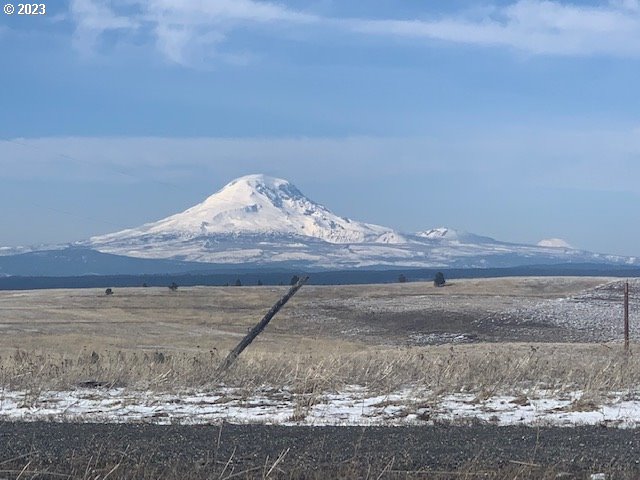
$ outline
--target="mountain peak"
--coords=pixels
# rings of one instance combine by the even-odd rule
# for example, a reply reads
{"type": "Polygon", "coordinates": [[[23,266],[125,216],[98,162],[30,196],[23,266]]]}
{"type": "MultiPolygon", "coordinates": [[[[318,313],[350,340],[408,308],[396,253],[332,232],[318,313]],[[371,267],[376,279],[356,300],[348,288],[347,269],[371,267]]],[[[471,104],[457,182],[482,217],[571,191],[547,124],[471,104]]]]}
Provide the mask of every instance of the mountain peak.
{"type": "Polygon", "coordinates": [[[222,190],[240,185],[246,185],[255,187],[261,185],[271,188],[277,188],[283,185],[290,185],[290,182],[284,179],[270,176],[263,174],[249,174],[235,179],[228,183],[222,190]]]}
{"type": "Polygon", "coordinates": [[[215,195],[225,192],[242,193],[263,193],[266,191],[278,192],[279,191],[286,192],[294,189],[297,194],[302,195],[295,186],[288,181],[284,179],[269,176],[262,174],[253,174],[237,178],[227,184],[219,191],[215,195]]]}
{"type": "Polygon", "coordinates": [[[423,231],[417,233],[417,235],[424,238],[435,239],[458,240],[458,233],[456,230],[445,227],[438,227],[423,231]]]}
{"type": "Polygon", "coordinates": [[[287,180],[269,176],[262,174],[253,174],[240,177],[230,182],[217,192],[208,198],[204,203],[211,202],[217,204],[221,202],[229,202],[229,205],[236,205],[240,207],[250,207],[256,204],[257,199],[261,198],[268,201],[277,208],[282,208],[285,201],[302,200],[306,200],[311,203],[297,188],[287,180]]]}

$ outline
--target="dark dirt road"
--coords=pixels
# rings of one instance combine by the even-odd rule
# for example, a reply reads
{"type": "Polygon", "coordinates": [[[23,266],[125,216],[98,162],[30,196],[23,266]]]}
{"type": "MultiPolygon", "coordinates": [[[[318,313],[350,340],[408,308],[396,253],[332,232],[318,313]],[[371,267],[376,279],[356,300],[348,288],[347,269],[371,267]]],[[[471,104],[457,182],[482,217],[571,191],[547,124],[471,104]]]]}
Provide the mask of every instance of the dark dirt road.
{"type": "Polygon", "coordinates": [[[588,479],[592,473],[607,472],[607,478],[625,479],[640,478],[640,431],[590,427],[565,429],[553,428],[500,427],[479,425],[463,427],[438,426],[430,427],[293,427],[256,425],[190,426],[162,426],[122,424],[79,424],[36,422],[32,423],[0,423],[0,478],[228,478],[493,478],[559,478],[588,479]]]}

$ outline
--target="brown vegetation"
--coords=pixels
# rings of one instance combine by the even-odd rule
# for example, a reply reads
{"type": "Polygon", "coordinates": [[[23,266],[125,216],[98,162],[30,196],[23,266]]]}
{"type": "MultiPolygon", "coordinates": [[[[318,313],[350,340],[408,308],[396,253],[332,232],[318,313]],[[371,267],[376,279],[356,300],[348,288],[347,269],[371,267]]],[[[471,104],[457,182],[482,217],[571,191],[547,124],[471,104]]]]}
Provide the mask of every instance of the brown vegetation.
{"type": "Polygon", "coordinates": [[[75,355],[17,350],[11,354],[0,357],[0,385],[11,390],[26,389],[68,389],[90,381],[106,385],[163,391],[212,388],[221,384],[251,390],[267,385],[277,388],[288,388],[296,392],[315,392],[338,391],[349,385],[362,385],[374,392],[388,392],[406,387],[416,387],[430,390],[437,394],[468,392],[487,397],[502,393],[516,394],[524,390],[543,389],[599,393],[632,390],[640,383],[640,361],[636,355],[626,356],[619,345],[566,344],[481,344],[402,348],[392,347],[343,353],[328,343],[319,343],[310,354],[290,354],[285,351],[271,352],[260,349],[248,350],[228,372],[217,372],[226,352],[212,350],[201,352],[132,352],[105,350],[95,351],[84,349],[75,355]]]}

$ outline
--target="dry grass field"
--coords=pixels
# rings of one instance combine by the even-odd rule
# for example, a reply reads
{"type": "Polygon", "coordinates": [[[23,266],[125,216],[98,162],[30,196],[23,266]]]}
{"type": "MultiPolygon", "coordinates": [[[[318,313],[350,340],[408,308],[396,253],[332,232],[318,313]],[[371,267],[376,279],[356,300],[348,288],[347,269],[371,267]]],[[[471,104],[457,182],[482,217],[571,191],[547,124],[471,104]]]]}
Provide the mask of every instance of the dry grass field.
{"type": "Polygon", "coordinates": [[[415,384],[441,392],[473,391],[500,392],[533,387],[598,391],[627,388],[640,381],[640,366],[634,357],[625,357],[615,344],[575,342],[569,345],[557,342],[560,333],[568,330],[552,324],[520,325],[503,314],[515,307],[570,297],[610,283],[608,278],[515,278],[452,281],[445,289],[422,283],[360,286],[304,287],[240,358],[234,370],[221,374],[216,370],[226,354],[285,291],[286,287],[181,288],[176,292],[158,288],[116,289],[114,295],[106,296],[102,290],[48,290],[0,293],[0,383],[7,387],[70,388],[79,382],[98,381],[111,385],[165,390],[223,384],[250,389],[265,384],[302,390],[337,390],[346,385],[361,385],[384,392],[415,384]],[[487,325],[486,318],[502,318],[502,323],[487,325]]]}
{"type": "MultiPolygon", "coordinates": [[[[62,353],[76,353],[82,350],[161,351],[196,352],[201,349],[225,350],[233,346],[264,314],[285,291],[287,287],[191,287],[172,292],[166,288],[116,288],[113,296],[106,296],[103,290],[89,289],[63,290],[0,291],[0,355],[16,349],[62,353]]],[[[321,339],[320,351],[325,352],[330,343],[338,351],[354,350],[383,345],[416,345],[415,336],[433,335],[433,343],[447,343],[451,335],[472,334],[477,340],[504,341],[517,339],[518,331],[495,333],[485,326],[478,327],[479,320],[515,307],[543,300],[566,297],[597,286],[608,280],[601,278],[509,278],[503,279],[458,280],[441,289],[428,283],[352,286],[305,286],[271,323],[253,348],[267,351],[312,352],[321,339]]],[[[557,339],[542,332],[540,338],[530,338],[533,342],[557,339]]]]}

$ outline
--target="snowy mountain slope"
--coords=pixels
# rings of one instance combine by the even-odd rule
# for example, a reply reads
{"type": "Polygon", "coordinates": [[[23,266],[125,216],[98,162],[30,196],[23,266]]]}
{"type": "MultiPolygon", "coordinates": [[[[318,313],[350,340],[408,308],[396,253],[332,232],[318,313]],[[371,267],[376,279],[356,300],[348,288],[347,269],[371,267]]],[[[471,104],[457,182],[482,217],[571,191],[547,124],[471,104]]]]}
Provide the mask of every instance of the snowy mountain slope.
{"type": "Polygon", "coordinates": [[[64,246],[58,247],[59,246],[43,245],[34,245],[30,246],[6,247],[0,247],[0,257],[5,256],[9,256],[21,254],[30,252],[50,249],[65,248],[64,246]]]}
{"type": "Polygon", "coordinates": [[[314,268],[438,267],[502,267],[539,264],[588,263],[635,265],[640,263],[636,258],[598,254],[559,246],[557,242],[533,246],[508,243],[486,237],[442,227],[410,234],[401,234],[390,228],[356,221],[336,215],[323,206],[307,198],[293,185],[287,181],[262,175],[249,175],[233,181],[198,205],[164,219],[135,228],[97,237],[75,244],[102,252],[139,258],[184,260],[219,264],[278,265],[293,265],[314,268]]]}

